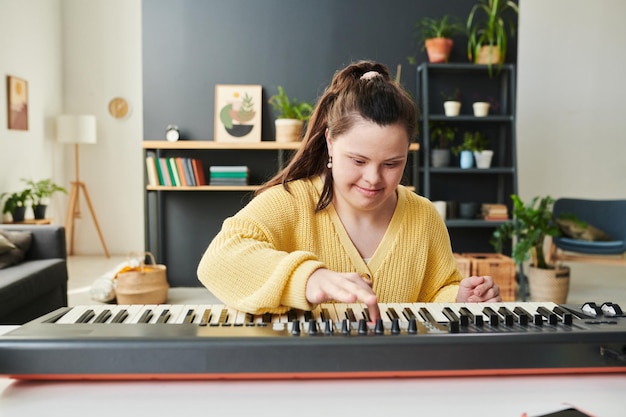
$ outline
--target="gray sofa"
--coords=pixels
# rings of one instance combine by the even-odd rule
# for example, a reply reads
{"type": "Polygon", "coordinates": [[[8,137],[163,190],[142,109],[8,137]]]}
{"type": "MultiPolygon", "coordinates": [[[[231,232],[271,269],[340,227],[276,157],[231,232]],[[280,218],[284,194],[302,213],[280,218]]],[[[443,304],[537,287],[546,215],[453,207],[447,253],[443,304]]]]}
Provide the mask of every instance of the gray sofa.
{"type": "Polygon", "coordinates": [[[68,277],[65,232],[64,227],[53,225],[18,225],[0,224],[0,231],[19,232],[27,231],[32,233],[32,240],[29,248],[24,253],[24,258],[16,264],[10,265],[0,269],[0,324],[22,324],[63,306],[67,306],[67,291],[68,277]]]}

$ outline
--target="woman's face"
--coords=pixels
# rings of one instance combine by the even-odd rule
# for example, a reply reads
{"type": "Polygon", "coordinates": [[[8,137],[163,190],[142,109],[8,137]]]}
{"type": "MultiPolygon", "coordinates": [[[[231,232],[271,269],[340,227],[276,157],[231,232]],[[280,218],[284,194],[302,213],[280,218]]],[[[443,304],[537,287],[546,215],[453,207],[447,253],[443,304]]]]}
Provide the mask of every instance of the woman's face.
{"type": "Polygon", "coordinates": [[[332,158],[332,170],[334,189],[334,198],[356,210],[365,211],[374,211],[383,207],[385,203],[395,202],[395,191],[402,178],[407,160],[409,141],[405,129],[399,124],[380,126],[375,123],[360,119],[350,130],[336,137],[330,137],[327,130],[327,143],[329,154],[332,158]]]}

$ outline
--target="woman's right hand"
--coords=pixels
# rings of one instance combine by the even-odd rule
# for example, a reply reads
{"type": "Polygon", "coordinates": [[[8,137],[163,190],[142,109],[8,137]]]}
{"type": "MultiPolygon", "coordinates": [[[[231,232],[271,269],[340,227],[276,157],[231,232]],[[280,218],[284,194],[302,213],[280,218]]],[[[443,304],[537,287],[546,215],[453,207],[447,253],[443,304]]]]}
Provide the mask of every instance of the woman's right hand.
{"type": "Polygon", "coordinates": [[[354,303],[359,302],[365,304],[368,309],[370,320],[374,323],[380,316],[380,311],[378,305],[377,297],[372,288],[371,280],[364,278],[359,273],[339,273],[326,269],[322,268],[317,270],[309,277],[306,287],[306,297],[308,302],[315,304],[332,301],[344,303],[354,303]]]}

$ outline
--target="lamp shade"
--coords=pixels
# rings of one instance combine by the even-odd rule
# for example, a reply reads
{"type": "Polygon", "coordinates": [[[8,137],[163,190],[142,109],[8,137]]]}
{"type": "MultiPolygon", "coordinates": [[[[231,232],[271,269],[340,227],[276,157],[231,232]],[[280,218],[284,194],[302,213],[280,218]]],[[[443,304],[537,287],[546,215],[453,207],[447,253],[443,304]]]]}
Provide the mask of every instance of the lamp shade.
{"type": "Polygon", "coordinates": [[[96,129],[96,118],[92,115],[60,115],[57,120],[57,140],[62,143],[87,144],[94,144],[97,142],[96,129]]]}

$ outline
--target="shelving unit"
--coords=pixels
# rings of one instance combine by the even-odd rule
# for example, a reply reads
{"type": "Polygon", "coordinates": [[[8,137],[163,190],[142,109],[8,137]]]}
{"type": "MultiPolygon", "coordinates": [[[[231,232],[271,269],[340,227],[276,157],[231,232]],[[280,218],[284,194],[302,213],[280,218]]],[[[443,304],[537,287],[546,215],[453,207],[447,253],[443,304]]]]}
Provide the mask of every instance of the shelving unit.
{"type": "MultiPolygon", "coordinates": [[[[142,145],[145,157],[151,155],[158,158],[176,156],[202,159],[205,171],[212,165],[247,165],[250,169],[249,185],[227,186],[223,185],[187,186],[150,186],[145,173],[145,250],[154,254],[158,263],[165,264],[168,269],[168,279],[171,286],[200,286],[196,276],[196,267],[202,255],[213,238],[218,232],[225,218],[233,215],[251,199],[255,190],[278,171],[287,164],[300,146],[300,142],[285,142],[265,141],[241,144],[226,143],[204,140],[170,142],[163,140],[145,140],[142,145]]],[[[405,175],[405,181],[412,189],[418,178],[418,143],[413,143],[410,147],[409,161],[405,175]]]]}
{"type": "MultiPolygon", "coordinates": [[[[486,65],[452,63],[448,64],[436,64],[424,63],[417,68],[417,98],[420,111],[420,178],[415,191],[433,201],[475,202],[480,203],[498,203],[507,205],[510,214],[512,209],[510,195],[517,192],[516,135],[515,124],[515,88],[516,84],[515,65],[505,63],[499,72],[495,67],[491,76],[486,65]],[[449,167],[432,167],[430,159],[431,144],[429,139],[431,122],[444,123],[458,129],[457,138],[452,146],[460,143],[464,132],[478,130],[486,134],[494,151],[492,167],[485,169],[474,168],[462,169],[454,156],[449,167]],[[446,116],[443,111],[444,96],[458,89],[461,94],[461,114],[457,116],[446,116]],[[473,115],[472,102],[488,100],[497,104],[497,108],[492,107],[488,116],[478,117],[473,115]]],[[[450,218],[446,221],[454,252],[494,252],[489,241],[492,231],[502,222],[477,219],[450,218]]]]}

